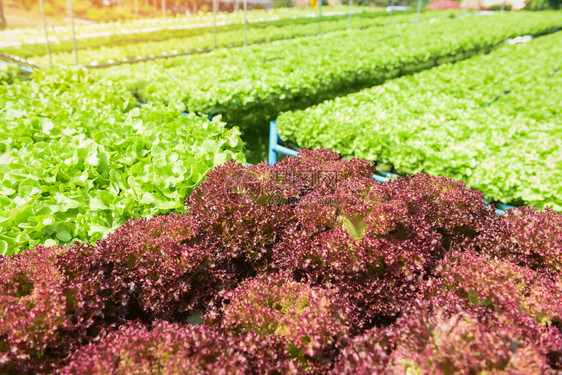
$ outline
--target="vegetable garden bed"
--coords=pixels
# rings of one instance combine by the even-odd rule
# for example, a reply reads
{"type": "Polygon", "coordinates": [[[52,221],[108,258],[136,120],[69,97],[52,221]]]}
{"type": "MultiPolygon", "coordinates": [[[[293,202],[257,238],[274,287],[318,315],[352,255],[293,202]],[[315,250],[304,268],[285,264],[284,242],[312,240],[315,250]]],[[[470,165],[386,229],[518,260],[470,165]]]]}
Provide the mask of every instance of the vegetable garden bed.
{"type": "MultiPolygon", "coordinates": [[[[199,35],[180,38],[176,36],[159,40],[147,41],[139,40],[127,42],[123,45],[110,45],[93,48],[86,46],[80,48],[79,57],[80,63],[90,68],[105,67],[126,63],[135,63],[150,60],[150,56],[167,58],[190,54],[210,52],[214,47],[214,36],[212,32],[207,32],[199,35]]],[[[308,18],[306,23],[289,23],[266,27],[256,27],[252,25],[247,31],[247,44],[254,44],[309,36],[318,34],[318,22],[312,22],[308,18]]],[[[244,45],[244,31],[239,28],[235,30],[228,30],[217,35],[217,47],[240,47],[244,45]]],[[[368,14],[353,18],[351,22],[351,27],[357,29],[386,26],[390,23],[387,18],[379,17],[372,17],[368,14]]],[[[322,20],[322,33],[346,30],[348,27],[348,19],[332,20],[322,20]]],[[[54,64],[71,65],[75,63],[74,54],[71,50],[65,53],[57,53],[53,55],[54,64]]],[[[416,18],[416,14],[393,16],[394,24],[414,21],[416,18]]],[[[34,56],[33,61],[39,65],[45,67],[49,65],[49,58],[45,56],[34,56]]],[[[438,16],[438,12],[425,12],[421,14],[420,20],[426,20],[438,16]]]]}
{"type": "Polygon", "coordinates": [[[184,105],[187,111],[214,115],[221,113],[227,123],[238,125],[242,131],[252,135],[251,141],[256,143],[267,135],[266,123],[283,111],[299,109],[400,76],[436,66],[444,61],[457,60],[490,50],[508,38],[523,34],[543,34],[562,25],[556,12],[539,12],[465,18],[407,25],[397,25],[360,31],[342,32],[290,41],[283,41],[233,50],[217,50],[208,54],[174,58],[160,61],[165,73],[154,62],[135,64],[135,70],[128,66],[109,68],[99,72],[99,76],[121,82],[141,101],[170,103],[184,105]]]}
{"type": "Polygon", "coordinates": [[[559,99],[562,95],[559,55],[562,33],[545,36],[524,45],[497,48],[507,39],[523,34],[543,35],[562,26],[557,12],[503,14],[356,30],[162,61],[97,71],[75,69],[33,72],[31,81],[19,81],[17,67],[0,65],[0,374],[308,374],[423,374],[554,375],[562,373],[562,214],[548,208],[518,207],[499,212],[476,187],[492,198],[561,208],[558,173],[562,168],[559,99]],[[228,122],[260,137],[265,121],[284,111],[338,98],[303,111],[286,113],[278,118],[283,139],[317,150],[292,150],[279,144],[276,128],[272,128],[269,164],[247,165],[239,130],[212,116],[223,113],[228,122]],[[374,179],[375,163],[352,155],[379,161],[384,170],[374,179]],[[380,86],[344,97],[338,97],[392,79],[380,86]],[[278,151],[291,155],[275,163],[278,151]],[[422,174],[419,170],[465,180],[422,174]],[[402,78],[395,78],[440,65],[430,70],[402,78]],[[341,151],[345,159],[323,146],[341,151]]]}
{"type": "Polygon", "coordinates": [[[457,181],[420,174],[379,184],[371,178],[374,164],[358,159],[343,161],[333,152],[301,150],[301,158],[288,157],[272,167],[264,164],[247,167],[231,162],[210,171],[206,179],[186,200],[186,213],[130,221],[96,245],[75,245],[69,248],[43,248],[0,259],[0,301],[1,373],[116,374],[120,373],[167,374],[193,373],[274,374],[337,374],[438,373],[553,374],[562,367],[561,297],[562,283],[562,216],[550,210],[539,212],[529,208],[511,210],[501,216],[482,201],[482,194],[457,181]]]}
{"type": "MultiPolygon", "coordinates": [[[[121,22],[75,25],[76,38],[80,46],[91,48],[107,45],[133,43],[140,40],[151,41],[173,38],[194,36],[213,32],[214,17],[211,13],[186,17],[168,17],[164,18],[132,20],[121,22]]],[[[26,57],[46,54],[44,31],[35,27],[30,29],[4,30],[0,31],[0,51],[26,57]]],[[[278,8],[268,12],[258,10],[248,11],[247,18],[251,28],[261,28],[271,26],[283,26],[289,24],[297,25],[305,23],[316,22],[317,11],[303,8],[282,9],[278,8]]],[[[49,38],[53,52],[71,51],[73,47],[71,27],[57,27],[48,28],[49,38]]],[[[231,31],[243,28],[244,20],[244,15],[243,11],[228,13],[217,13],[217,32],[231,31]]],[[[328,20],[334,20],[348,17],[348,8],[334,7],[326,7],[323,17],[328,20]]],[[[364,7],[360,10],[355,6],[354,11],[354,17],[370,17],[387,16],[386,12],[382,10],[372,10],[364,7]]]]}
{"type": "Polygon", "coordinates": [[[278,119],[279,132],[284,139],[306,148],[326,147],[346,155],[378,161],[382,168],[392,168],[400,174],[424,172],[434,175],[441,175],[464,181],[474,188],[483,191],[487,198],[504,202],[531,205],[541,208],[548,206],[558,211],[562,211],[560,176],[562,153],[560,111],[559,99],[562,95],[562,75],[556,73],[560,64],[558,51],[562,41],[562,32],[544,36],[524,45],[505,46],[488,55],[478,56],[456,64],[445,65],[411,76],[390,81],[381,86],[323,103],[303,111],[284,113],[278,119]]]}
{"type": "Polygon", "coordinates": [[[16,253],[35,245],[95,241],[132,217],[155,215],[175,210],[181,213],[184,198],[204,177],[211,168],[232,158],[243,162],[242,144],[237,128],[227,129],[223,122],[192,116],[181,116],[176,109],[156,104],[135,108],[134,99],[119,84],[96,80],[84,71],[70,71],[65,73],[35,72],[33,81],[0,86],[0,194],[0,254],[16,253]]]}

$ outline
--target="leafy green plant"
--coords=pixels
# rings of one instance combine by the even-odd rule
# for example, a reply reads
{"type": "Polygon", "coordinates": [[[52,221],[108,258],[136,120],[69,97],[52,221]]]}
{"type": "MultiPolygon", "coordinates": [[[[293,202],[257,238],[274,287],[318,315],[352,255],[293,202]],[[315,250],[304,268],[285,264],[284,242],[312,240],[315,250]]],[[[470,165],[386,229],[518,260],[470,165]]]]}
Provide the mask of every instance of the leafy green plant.
{"type": "Polygon", "coordinates": [[[562,157],[560,135],[561,117],[559,99],[562,95],[562,76],[559,71],[559,57],[555,52],[562,41],[560,32],[536,39],[530,43],[503,47],[488,55],[479,56],[456,64],[448,64],[415,75],[393,80],[384,84],[301,111],[285,113],[278,118],[278,126],[282,138],[308,148],[327,147],[341,153],[392,165],[398,173],[413,173],[422,172],[463,180],[473,188],[483,191],[487,198],[508,203],[525,204],[562,211],[562,191],[559,179],[562,157]]]}
{"type": "Polygon", "coordinates": [[[560,9],[561,5],[561,1],[559,0],[531,0],[526,3],[525,8],[525,9],[535,11],[540,11],[548,9],[553,9],[555,10],[560,9]]]}
{"type": "Polygon", "coordinates": [[[2,177],[0,184],[0,254],[16,253],[35,245],[97,240],[132,217],[156,215],[174,210],[182,212],[184,198],[205,176],[211,168],[229,159],[244,160],[239,132],[236,128],[227,129],[218,117],[212,121],[192,115],[188,117],[181,116],[178,109],[157,104],[134,108],[134,98],[115,82],[98,81],[81,69],[56,74],[36,73],[33,81],[0,87],[0,173],[2,177]]]}
{"type": "Polygon", "coordinates": [[[13,65],[8,64],[1,62],[0,63],[0,85],[3,84],[11,84],[15,80],[18,75],[18,68],[13,65]]]}

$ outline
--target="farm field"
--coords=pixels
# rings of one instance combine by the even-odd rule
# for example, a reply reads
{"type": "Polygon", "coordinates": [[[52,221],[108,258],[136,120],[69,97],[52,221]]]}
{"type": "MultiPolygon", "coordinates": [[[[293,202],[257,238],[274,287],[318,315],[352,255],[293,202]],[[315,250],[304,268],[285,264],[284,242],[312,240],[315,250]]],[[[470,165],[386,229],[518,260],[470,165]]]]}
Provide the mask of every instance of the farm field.
{"type": "Polygon", "coordinates": [[[44,29],[0,29],[0,374],[427,374],[559,374],[562,366],[562,99],[562,10],[524,11],[417,10],[414,2],[404,11],[345,4],[319,8],[311,6],[208,13],[152,19],[133,19],[117,23],[75,25],[76,51],[70,26],[49,27],[51,54],[47,53],[44,29]]]}
{"type": "Polygon", "coordinates": [[[238,125],[251,141],[256,152],[249,156],[249,162],[259,162],[265,153],[265,144],[259,144],[267,135],[267,124],[282,111],[304,108],[322,101],[365,87],[381,83],[387,79],[429,68],[447,61],[462,59],[491,49],[507,39],[522,34],[542,34],[561,26],[562,21],[555,12],[542,12],[532,17],[522,14],[515,14],[510,17],[465,17],[458,19],[445,19],[432,23],[390,25],[383,28],[347,31],[302,39],[282,41],[247,47],[244,51],[225,49],[202,55],[195,55],[139,64],[132,69],[128,66],[120,66],[97,72],[100,76],[121,82],[142,102],[157,102],[185,105],[186,111],[213,115],[222,114],[226,122],[238,125]]]}
{"type": "MultiPolygon", "coordinates": [[[[166,38],[166,34],[144,39],[142,44],[125,41],[126,45],[114,46],[115,43],[103,46],[84,49],[79,52],[79,60],[82,64],[94,67],[109,66],[125,62],[132,63],[148,60],[150,56],[167,58],[187,54],[208,52],[214,48],[215,36],[207,30],[207,32],[183,38],[166,38]]],[[[307,18],[305,22],[293,19],[271,25],[254,24],[246,33],[246,43],[251,44],[268,42],[277,40],[290,39],[318,34],[318,23],[315,19],[307,18]]],[[[387,26],[389,22],[387,18],[373,12],[373,14],[368,13],[356,15],[349,24],[347,17],[331,17],[323,22],[321,29],[323,33],[345,30],[350,26],[355,29],[362,29],[380,26],[387,26]]],[[[244,45],[244,30],[239,27],[233,30],[224,30],[216,35],[217,47],[239,47],[244,45]]],[[[71,65],[75,63],[75,57],[73,51],[52,55],[53,64],[71,65]]],[[[40,66],[48,66],[50,62],[49,57],[45,55],[45,48],[37,50],[37,56],[29,55],[30,61],[40,66]]],[[[394,16],[393,23],[413,22],[418,17],[414,14],[394,16]]],[[[423,20],[428,20],[435,17],[440,13],[433,11],[426,11],[419,18],[423,20]]],[[[17,50],[14,52],[20,56],[27,54],[17,50]]],[[[178,34],[174,30],[174,35],[178,34]]]]}
{"type": "MultiPolygon", "coordinates": [[[[140,36],[159,39],[173,32],[188,32],[193,34],[206,33],[213,27],[214,14],[207,12],[199,12],[195,15],[146,19],[142,18],[119,22],[76,24],[74,28],[78,40],[100,41],[104,38],[111,37],[113,41],[125,40],[140,36]]],[[[317,17],[317,10],[306,8],[279,8],[268,11],[257,9],[247,13],[246,17],[249,23],[256,27],[287,23],[307,23],[317,17]]],[[[4,48],[11,45],[19,46],[38,44],[45,45],[45,36],[42,29],[34,28],[5,29],[1,33],[3,37],[1,46],[4,48]]],[[[235,11],[233,12],[217,12],[217,28],[242,28],[244,20],[244,11],[235,11]]],[[[65,39],[69,41],[72,36],[72,26],[54,26],[48,28],[50,42],[55,42],[65,39]]],[[[350,7],[334,6],[325,7],[323,16],[329,19],[333,17],[346,17],[350,7]]],[[[387,15],[384,10],[365,7],[353,7],[352,11],[357,14],[369,14],[375,16],[387,15]]]]}

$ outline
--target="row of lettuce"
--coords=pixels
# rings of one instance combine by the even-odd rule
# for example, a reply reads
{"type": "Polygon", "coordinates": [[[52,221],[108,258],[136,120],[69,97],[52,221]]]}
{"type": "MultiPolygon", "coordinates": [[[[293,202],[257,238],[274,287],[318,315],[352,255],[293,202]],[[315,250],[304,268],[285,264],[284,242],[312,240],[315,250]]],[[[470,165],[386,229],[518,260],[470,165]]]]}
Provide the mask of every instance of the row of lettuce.
{"type": "MultiPolygon", "coordinates": [[[[183,54],[202,52],[207,52],[215,46],[215,35],[210,31],[200,34],[180,38],[175,34],[166,40],[163,35],[155,41],[148,40],[144,42],[137,40],[121,45],[116,46],[114,42],[108,45],[95,48],[81,49],[79,53],[79,60],[81,64],[94,67],[126,62],[134,62],[147,59],[152,56],[167,57],[172,57],[183,54]]],[[[315,35],[319,30],[318,22],[307,18],[306,22],[295,20],[291,22],[285,22],[281,25],[261,26],[252,25],[246,32],[246,42],[250,44],[315,35]]],[[[232,47],[244,45],[245,37],[244,31],[241,27],[231,30],[227,30],[217,34],[216,39],[217,47],[232,47]]],[[[353,28],[364,28],[385,26],[390,23],[387,17],[377,17],[376,13],[367,13],[366,15],[353,17],[349,26],[353,28]]],[[[348,29],[348,18],[336,17],[336,21],[329,19],[322,21],[321,29],[323,33],[348,29]]],[[[73,51],[68,51],[52,55],[53,64],[71,65],[75,63],[75,57],[73,51]]],[[[392,22],[397,23],[410,22],[416,20],[416,14],[394,16],[392,22]]],[[[50,61],[48,56],[35,56],[31,59],[34,64],[45,67],[49,66],[50,61]]],[[[421,13],[420,20],[426,20],[440,16],[437,11],[421,13]]],[[[45,53],[45,47],[37,52],[45,53]]]]}
{"type": "MultiPolygon", "coordinates": [[[[88,27],[77,33],[77,45],[80,50],[88,48],[106,47],[136,43],[164,41],[165,40],[200,36],[214,33],[213,18],[204,17],[197,22],[195,16],[183,18],[164,18],[148,24],[141,24],[133,22],[94,25],[94,28],[88,27]]],[[[37,28],[32,30],[0,31],[1,38],[0,51],[26,58],[45,55],[47,53],[43,31],[37,28]]],[[[248,23],[248,29],[253,30],[269,29],[273,27],[286,27],[297,26],[312,23],[317,23],[312,9],[284,13],[276,10],[268,16],[259,11],[249,12],[248,23]]],[[[234,31],[244,29],[243,19],[238,12],[226,15],[220,14],[217,18],[217,27],[218,39],[233,39],[227,35],[234,31]]],[[[50,49],[55,53],[73,51],[73,45],[71,28],[61,28],[60,33],[55,29],[50,31],[50,49]]],[[[385,11],[373,10],[364,7],[360,10],[354,8],[353,18],[389,16],[385,11]]],[[[323,18],[323,22],[346,19],[348,15],[344,12],[333,12],[340,7],[328,7],[327,14],[323,18]]]]}
{"type": "Polygon", "coordinates": [[[247,167],[232,162],[214,169],[185,201],[184,213],[130,221],[95,245],[43,248],[0,259],[0,372],[10,374],[58,373],[63,374],[420,374],[557,374],[562,367],[562,214],[525,208],[511,210],[501,216],[482,202],[482,194],[455,180],[419,174],[380,184],[371,179],[374,164],[357,158],[343,162],[335,153],[323,150],[301,151],[301,158],[289,157],[272,167],[265,164],[247,167]]]}
{"type": "Polygon", "coordinates": [[[559,101],[562,96],[562,75],[559,71],[562,32],[538,38],[528,43],[502,47],[487,55],[478,56],[455,64],[448,64],[410,76],[399,78],[360,92],[331,100],[305,110],[284,113],[277,120],[281,137],[301,147],[314,148],[323,146],[343,154],[378,161],[381,169],[392,167],[399,174],[423,172],[458,179],[483,192],[487,198],[508,203],[531,205],[541,208],[549,207],[562,212],[562,188],[559,174],[562,169],[562,114],[559,101]]]}
{"type": "Polygon", "coordinates": [[[133,97],[117,83],[97,80],[84,70],[57,73],[35,72],[32,80],[0,86],[0,254],[18,253],[35,245],[67,244],[76,241],[86,242],[100,238],[132,217],[155,215],[173,210],[182,212],[183,199],[204,177],[211,168],[230,159],[245,161],[239,131],[235,128],[228,129],[218,117],[212,121],[196,116],[182,117],[177,108],[168,108],[158,103],[137,108],[133,97]]]}
{"type": "Polygon", "coordinates": [[[239,125],[243,130],[263,128],[282,111],[302,108],[363,88],[379,84],[388,79],[433,67],[447,61],[462,59],[492,49],[509,38],[527,34],[543,34],[562,26],[562,20],[557,12],[541,12],[535,13],[519,12],[514,13],[440,20],[432,23],[426,22],[330,33],[325,35],[271,43],[239,49],[220,49],[204,55],[195,55],[164,60],[157,65],[152,62],[109,68],[96,74],[123,83],[139,100],[184,106],[190,112],[199,112],[213,115],[222,114],[227,122],[239,125]]]}

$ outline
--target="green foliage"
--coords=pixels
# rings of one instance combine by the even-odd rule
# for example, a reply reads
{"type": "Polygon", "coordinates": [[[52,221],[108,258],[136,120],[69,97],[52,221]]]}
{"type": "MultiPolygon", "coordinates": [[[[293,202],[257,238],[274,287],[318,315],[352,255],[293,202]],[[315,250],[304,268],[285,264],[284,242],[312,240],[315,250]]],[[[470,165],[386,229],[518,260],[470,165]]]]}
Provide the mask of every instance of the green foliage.
{"type": "MultiPolygon", "coordinates": [[[[79,48],[113,47],[119,45],[137,44],[144,42],[158,42],[174,39],[180,43],[188,43],[184,38],[208,36],[213,33],[214,16],[208,13],[187,17],[163,18],[146,20],[142,19],[119,22],[94,24],[76,25],[76,35],[79,48]]],[[[257,29],[255,33],[267,27],[272,34],[271,27],[288,28],[310,24],[317,25],[316,10],[309,8],[295,8],[291,9],[279,9],[268,12],[257,10],[248,11],[249,30],[257,29]]],[[[39,28],[11,30],[0,33],[0,51],[21,57],[42,56],[46,54],[43,31],[39,28]]],[[[244,15],[242,11],[228,13],[217,13],[217,31],[219,40],[231,40],[230,32],[243,30],[244,15]]],[[[72,31],[71,27],[58,27],[49,31],[52,53],[73,51],[72,31]]],[[[329,7],[324,11],[333,13],[324,15],[323,22],[347,20],[347,8],[329,7]]],[[[85,11],[97,18],[112,17],[123,12],[110,8],[97,8],[86,5],[85,11]]],[[[387,14],[384,10],[376,10],[355,8],[354,18],[386,18],[387,14]]],[[[64,14],[65,10],[52,8],[51,3],[46,3],[46,11],[54,16],[64,14]]],[[[236,43],[242,43],[239,36],[236,43]]],[[[290,30],[285,30],[285,34],[290,33],[290,30]]],[[[106,56],[109,58],[118,56],[106,56]]]]}
{"type": "Polygon", "coordinates": [[[14,82],[18,75],[18,70],[16,66],[14,65],[4,63],[0,61],[0,85],[5,84],[10,84],[14,82]]]}
{"type": "Polygon", "coordinates": [[[542,208],[547,206],[562,212],[562,189],[559,172],[562,168],[562,115],[559,101],[562,96],[562,74],[556,70],[560,65],[558,50],[562,42],[562,34],[556,33],[533,40],[529,43],[503,47],[488,55],[483,55],[454,64],[448,64],[411,76],[405,77],[301,111],[283,114],[277,119],[281,137],[307,148],[327,147],[340,153],[392,165],[400,173],[413,173],[422,172],[463,180],[473,188],[483,191],[487,198],[504,202],[524,203],[542,208]]]}
{"type": "Polygon", "coordinates": [[[132,217],[156,215],[174,210],[182,213],[184,197],[200,182],[211,168],[232,158],[243,162],[242,145],[237,129],[229,129],[217,118],[212,121],[195,116],[181,117],[179,108],[156,105],[134,108],[135,100],[117,83],[94,79],[81,70],[56,74],[36,73],[33,81],[0,87],[0,247],[0,254],[16,253],[38,244],[66,244],[75,241],[94,241],[132,217]]]}
{"type": "MultiPolygon", "coordinates": [[[[159,56],[173,56],[180,52],[208,50],[214,47],[214,38],[212,33],[208,32],[197,35],[193,35],[181,38],[174,36],[168,39],[162,40],[146,41],[142,43],[133,43],[129,41],[122,45],[111,44],[79,51],[79,61],[84,64],[99,64],[120,62],[124,59],[134,60],[138,58],[145,58],[152,55],[159,56]]],[[[268,26],[252,25],[248,28],[246,38],[248,44],[268,42],[285,39],[314,35],[318,33],[318,23],[308,18],[306,22],[290,20],[286,21],[282,25],[278,24],[268,26]]],[[[364,15],[356,15],[352,18],[351,27],[358,29],[387,26],[389,21],[387,17],[380,17],[379,13],[371,12],[364,15]]],[[[240,28],[232,30],[225,30],[217,34],[217,47],[224,47],[241,46],[244,42],[244,31],[240,28]]],[[[344,30],[348,28],[348,18],[336,17],[330,17],[322,22],[322,29],[323,33],[344,30]]],[[[55,64],[70,65],[74,64],[75,54],[71,51],[54,54],[53,59],[55,64]]],[[[45,49],[42,45],[41,48],[32,48],[39,55],[32,58],[34,63],[44,67],[49,65],[49,57],[44,55],[45,49]]],[[[399,23],[410,22],[415,19],[416,15],[397,15],[393,17],[393,23],[399,23]]],[[[421,14],[420,19],[427,20],[439,14],[435,11],[428,11],[421,14]]],[[[23,46],[21,52],[25,53],[28,47],[23,46]]],[[[16,47],[15,53],[20,52],[16,47]]],[[[79,46],[85,43],[80,41],[79,46]]]]}
{"type": "Polygon", "coordinates": [[[431,23],[391,25],[387,27],[334,33],[288,41],[282,41],[239,49],[221,49],[205,55],[194,55],[160,61],[166,73],[152,62],[111,68],[98,72],[100,76],[121,82],[139,98],[144,101],[183,104],[191,111],[212,114],[223,114],[227,122],[240,125],[243,130],[261,128],[265,137],[265,125],[282,111],[308,107],[315,103],[383,82],[388,79],[426,69],[445,62],[459,60],[491,49],[508,38],[520,35],[545,33],[562,25],[562,20],[556,12],[530,13],[526,12],[506,13],[489,16],[467,17],[456,19],[441,19],[431,23]],[[175,81],[170,80],[168,73],[175,81]]]}
{"type": "Polygon", "coordinates": [[[560,0],[530,0],[525,4],[525,9],[534,11],[538,11],[543,10],[552,9],[556,10],[561,9],[562,1],[560,0]]]}

